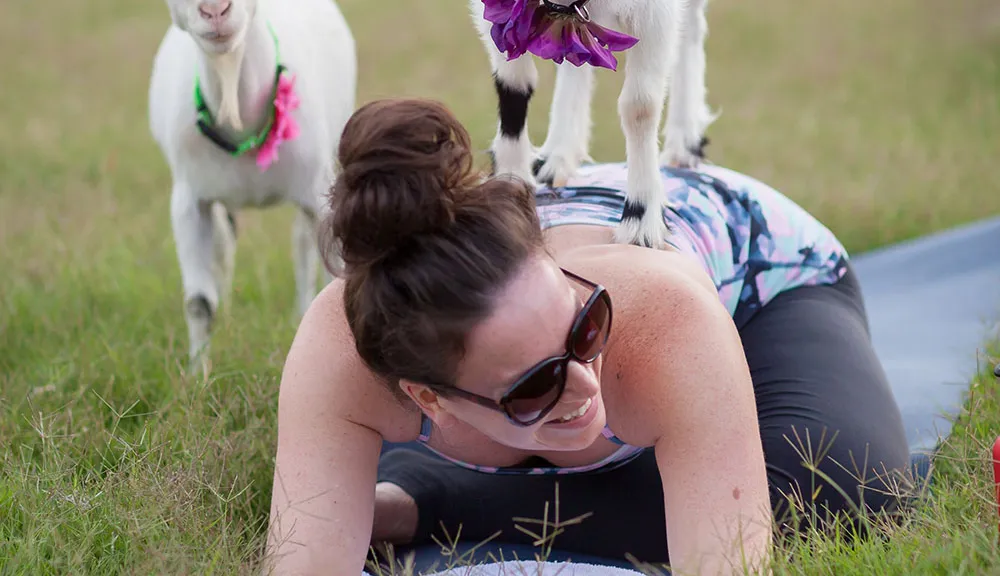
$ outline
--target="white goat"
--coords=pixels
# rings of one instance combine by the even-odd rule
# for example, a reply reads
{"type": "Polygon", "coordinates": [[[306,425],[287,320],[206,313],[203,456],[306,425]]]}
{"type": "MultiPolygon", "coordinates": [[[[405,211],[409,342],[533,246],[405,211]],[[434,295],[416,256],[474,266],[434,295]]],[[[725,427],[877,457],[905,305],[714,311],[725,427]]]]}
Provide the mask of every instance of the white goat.
{"type": "Polygon", "coordinates": [[[319,264],[316,227],[325,210],[324,196],[334,178],[336,150],[343,127],[355,107],[357,76],[356,46],[352,33],[338,6],[331,0],[167,0],[172,22],[155,56],[149,90],[150,129],[172,173],[171,222],[182,277],[191,369],[200,361],[203,374],[210,372],[209,346],[212,323],[220,303],[225,307],[230,296],[236,244],[234,214],[243,207],[266,207],[283,201],[299,207],[292,229],[292,254],[294,261],[298,315],[303,314],[316,294],[319,264]]]}
{"type": "Polygon", "coordinates": [[[658,172],[661,165],[694,168],[702,155],[704,131],[715,118],[706,103],[704,42],[707,35],[706,0],[468,0],[476,27],[490,58],[498,99],[498,128],[491,147],[495,174],[509,173],[535,184],[535,177],[551,185],[562,186],[582,162],[590,160],[591,103],[594,86],[592,62],[615,70],[617,63],[606,49],[602,58],[586,61],[586,50],[597,45],[595,38],[615,36],[619,49],[628,48],[624,81],[618,102],[618,112],[625,139],[628,170],[627,198],[622,220],[615,232],[616,242],[662,248],[669,233],[661,214],[666,195],[658,172]],[[559,43],[585,55],[582,65],[575,65],[569,56],[558,65],[546,139],[536,156],[527,134],[527,108],[537,83],[537,70],[529,52],[560,62],[559,43]],[[668,89],[670,94],[662,154],[658,154],[658,130],[668,89]],[[566,43],[570,26],[582,31],[581,42],[566,43]],[[632,37],[616,35],[614,29],[632,37]],[[538,30],[549,25],[548,32],[538,30]]]}

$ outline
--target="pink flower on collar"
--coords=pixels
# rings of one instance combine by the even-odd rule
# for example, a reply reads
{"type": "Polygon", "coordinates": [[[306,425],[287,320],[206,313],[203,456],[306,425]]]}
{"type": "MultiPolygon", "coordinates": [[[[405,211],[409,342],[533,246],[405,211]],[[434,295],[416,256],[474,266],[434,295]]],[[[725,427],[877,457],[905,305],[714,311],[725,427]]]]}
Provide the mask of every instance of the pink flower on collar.
{"type": "Polygon", "coordinates": [[[577,66],[588,64],[616,70],[618,61],[611,52],[625,50],[639,42],[637,38],[601,26],[591,21],[586,22],[574,16],[555,14],[542,6],[540,0],[482,0],[484,4],[484,18],[492,23],[491,36],[496,46],[510,61],[528,52],[561,64],[564,59],[577,66]]]}
{"type": "Polygon", "coordinates": [[[259,148],[256,158],[256,162],[261,171],[265,171],[278,157],[278,147],[283,141],[295,139],[300,133],[300,127],[290,112],[299,107],[300,101],[294,90],[294,78],[283,72],[279,77],[274,100],[274,116],[270,130],[264,142],[259,148]]]}

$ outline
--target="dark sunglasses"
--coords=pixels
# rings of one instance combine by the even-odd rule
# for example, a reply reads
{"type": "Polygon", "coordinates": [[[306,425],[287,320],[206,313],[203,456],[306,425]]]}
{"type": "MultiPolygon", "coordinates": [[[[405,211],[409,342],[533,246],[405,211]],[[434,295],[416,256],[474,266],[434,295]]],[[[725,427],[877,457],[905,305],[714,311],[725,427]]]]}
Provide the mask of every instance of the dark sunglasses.
{"type": "Polygon", "coordinates": [[[448,393],[477,403],[483,406],[503,412],[512,423],[521,426],[530,426],[545,417],[556,405],[566,386],[568,364],[571,359],[584,363],[592,363],[601,353],[609,336],[612,317],[612,305],[610,296],[605,288],[562,268],[564,274],[592,288],[593,292],[575,319],[566,341],[566,353],[548,358],[535,365],[518,378],[499,401],[454,387],[448,387],[448,393]]]}

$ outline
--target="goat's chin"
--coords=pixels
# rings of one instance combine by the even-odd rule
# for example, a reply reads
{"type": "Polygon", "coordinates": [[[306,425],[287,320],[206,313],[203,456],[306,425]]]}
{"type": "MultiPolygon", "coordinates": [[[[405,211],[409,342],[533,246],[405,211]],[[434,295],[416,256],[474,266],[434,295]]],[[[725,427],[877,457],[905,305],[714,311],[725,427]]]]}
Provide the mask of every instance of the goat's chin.
{"type": "Polygon", "coordinates": [[[222,37],[197,36],[196,40],[200,48],[207,54],[214,57],[228,54],[234,52],[240,43],[236,33],[222,37]]]}
{"type": "Polygon", "coordinates": [[[246,26],[235,25],[233,26],[228,26],[228,32],[223,34],[205,28],[189,30],[189,33],[195,38],[196,42],[203,51],[209,55],[214,56],[225,54],[233,52],[243,44],[247,33],[246,26]]]}
{"type": "Polygon", "coordinates": [[[208,55],[212,57],[222,56],[233,52],[234,47],[231,41],[222,42],[202,40],[200,43],[202,50],[208,55]]]}

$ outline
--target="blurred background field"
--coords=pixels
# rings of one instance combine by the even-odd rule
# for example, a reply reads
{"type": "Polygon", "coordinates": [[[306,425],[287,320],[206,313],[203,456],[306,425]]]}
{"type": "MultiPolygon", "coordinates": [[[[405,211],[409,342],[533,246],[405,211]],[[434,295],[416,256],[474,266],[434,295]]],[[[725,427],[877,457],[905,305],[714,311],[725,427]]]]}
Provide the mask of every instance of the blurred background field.
{"type": "MultiPolygon", "coordinates": [[[[220,319],[213,342],[214,376],[197,384],[183,378],[186,345],[179,277],[169,225],[169,175],[147,129],[146,102],[151,59],[170,19],[164,2],[119,0],[8,0],[0,9],[0,207],[0,573],[210,573],[249,570],[266,523],[270,492],[278,377],[295,328],[289,233],[292,209],[243,213],[231,314],[220,319]]],[[[900,0],[817,2],[712,0],[709,5],[708,76],[710,105],[723,113],[709,131],[711,160],[762,179],[817,214],[854,253],[1000,213],[1000,4],[994,0],[900,0]]],[[[485,54],[475,37],[464,2],[340,0],[357,41],[360,61],[360,103],[383,96],[416,95],[442,99],[468,127],[479,150],[486,149],[495,129],[495,97],[485,54]]],[[[896,549],[901,572],[921,550],[944,565],[974,573],[994,559],[983,461],[955,458],[954,508],[901,538],[909,547],[896,549]]],[[[621,76],[601,69],[594,105],[594,159],[623,160],[623,142],[615,109],[621,76]]],[[[970,405],[971,418],[957,430],[963,450],[975,448],[1000,424],[994,387],[984,379],[970,405]]],[[[817,544],[815,552],[798,551],[822,573],[834,566],[846,573],[890,561],[885,548],[871,556],[817,544]]],[[[542,82],[528,120],[535,145],[544,139],[554,67],[540,61],[542,82]]]]}

